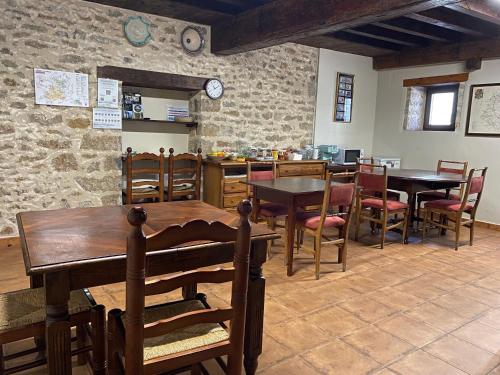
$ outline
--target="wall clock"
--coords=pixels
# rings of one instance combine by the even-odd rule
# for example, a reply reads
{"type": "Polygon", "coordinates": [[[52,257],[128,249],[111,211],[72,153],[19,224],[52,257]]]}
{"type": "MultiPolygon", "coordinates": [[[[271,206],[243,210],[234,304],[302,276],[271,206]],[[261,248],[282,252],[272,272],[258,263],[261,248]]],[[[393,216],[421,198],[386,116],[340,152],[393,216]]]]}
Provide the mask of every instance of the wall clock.
{"type": "Polygon", "coordinates": [[[141,16],[130,16],[124,23],[124,33],[127,39],[132,45],[137,47],[142,46],[148,43],[151,39],[151,26],[150,22],[141,16]]]}
{"type": "Polygon", "coordinates": [[[223,96],[224,91],[224,87],[222,83],[219,79],[208,79],[206,83],[205,84],[205,91],[207,95],[209,98],[214,100],[219,99],[223,96]]]}
{"type": "Polygon", "coordinates": [[[206,31],[203,27],[188,26],[181,32],[181,44],[185,52],[191,55],[196,55],[200,54],[203,50],[205,46],[205,37],[206,31]]]}

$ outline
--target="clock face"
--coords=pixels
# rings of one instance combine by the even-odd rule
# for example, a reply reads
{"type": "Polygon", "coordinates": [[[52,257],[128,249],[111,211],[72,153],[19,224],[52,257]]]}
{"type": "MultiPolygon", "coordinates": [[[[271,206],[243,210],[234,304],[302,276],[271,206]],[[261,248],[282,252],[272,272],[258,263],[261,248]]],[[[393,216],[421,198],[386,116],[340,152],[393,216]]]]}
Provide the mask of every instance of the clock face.
{"type": "Polygon", "coordinates": [[[210,79],[206,82],[205,89],[206,93],[209,98],[213,99],[217,99],[221,98],[224,92],[224,88],[222,83],[220,80],[216,79],[210,79]]]}

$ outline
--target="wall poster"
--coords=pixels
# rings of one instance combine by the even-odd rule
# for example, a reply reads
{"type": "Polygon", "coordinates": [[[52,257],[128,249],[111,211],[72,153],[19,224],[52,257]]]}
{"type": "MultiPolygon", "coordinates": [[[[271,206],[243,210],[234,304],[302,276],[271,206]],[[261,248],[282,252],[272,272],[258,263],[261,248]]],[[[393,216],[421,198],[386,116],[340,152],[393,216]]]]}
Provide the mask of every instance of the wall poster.
{"type": "Polygon", "coordinates": [[[335,95],[334,108],[334,122],[342,122],[347,123],[351,122],[352,112],[353,91],[354,81],[354,75],[339,72],[337,75],[337,83],[335,95]]]}
{"type": "Polygon", "coordinates": [[[492,83],[490,84],[483,84],[471,85],[470,91],[466,130],[465,135],[469,136],[500,137],[500,83],[492,83]]]}

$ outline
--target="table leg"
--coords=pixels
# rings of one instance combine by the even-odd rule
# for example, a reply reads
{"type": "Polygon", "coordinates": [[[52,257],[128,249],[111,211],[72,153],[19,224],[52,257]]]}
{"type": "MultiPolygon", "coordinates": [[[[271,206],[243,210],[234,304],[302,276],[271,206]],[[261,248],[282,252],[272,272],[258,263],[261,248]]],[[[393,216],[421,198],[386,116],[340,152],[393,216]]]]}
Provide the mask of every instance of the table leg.
{"type": "Polygon", "coordinates": [[[44,275],[44,282],[46,293],[46,337],[48,370],[48,374],[55,375],[71,374],[72,370],[71,365],[71,335],[68,308],[69,295],[70,291],[69,284],[69,277],[68,272],[62,272],[52,273],[44,275]]]}
{"type": "Polygon", "coordinates": [[[417,194],[410,191],[407,192],[408,197],[408,201],[407,203],[409,207],[409,213],[408,224],[406,230],[407,231],[403,234],[404,236],[404,244],[408,244],[409,240],[409,236],[410,228],[413,228],[414,220],[416,195],[417,194]]]}
{"type": "Polygon", "coordinates": [[[293,272],[293,257],[294,239],[296,220],[296,210],[294,204],[288,204],[288,214],[286,222],[286,249],[287,272],[287,276],[292,276],[293,272]]]}
{"type": "Polygon", "coordinates": [[[252,245],[249,272],[249,279],[247,300],[244,351],[244,366],[246,374],[255,374],[258,366],[258,358],[262,351],[263,329],[265,292],[265,280],[262,273],[262,264],[266,261],[267,245],[266,241],[252,242],[252,245]]]}
{"type": "Polygon", "coordinates": [[[252,211],[251,218],[254,223],[257,223],[258,221],[258,215],[260,203],[260,199],[256,198],[255,194],[255,190],[252,199],[252,211]]]}
{"type": "MultiPolygon", "coordinates": [[[[441,223],[446,224],[447,224],[447,218],[445,215],[441,215],[440,220],[441,223]]],[[[445,192],[445,198],[443,199],[449,199],[450,193],[450,189],[446,189],[445,192]]],[[[445,228],[441,228],[441,235],[446,235],[446,230],[445,228]]]]}

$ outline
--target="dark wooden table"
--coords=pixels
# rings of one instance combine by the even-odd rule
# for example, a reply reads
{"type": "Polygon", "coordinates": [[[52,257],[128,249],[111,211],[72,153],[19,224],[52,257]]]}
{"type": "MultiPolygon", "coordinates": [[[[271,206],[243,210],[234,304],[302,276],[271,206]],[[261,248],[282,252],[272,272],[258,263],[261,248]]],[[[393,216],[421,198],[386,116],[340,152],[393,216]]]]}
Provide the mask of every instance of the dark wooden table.
{"type": "MultiPolygon", "coordinates": [[[[388,178],[388,189],[399,191],[406,192],[408,196],[408,204],[410,208],[410,222],[412,225],[415,220],[415,213],[416,195],[420,192],[432,190],[445,190],[449,195],[449,190],[460,186],[468,180],[460,175],[444,173],[438,173],[434,171],[415,169],[397,169],[387,168],[388,178]]],[[[407,231],[404,235],[405,244],[408,242],[409,233],[411,225],[408,225],[407,231]]]]}
{"type": "MultiPolygon", "coordinates": [[[[126,238],[130,228],[126,216],[131,206],[115,206],[111,207],[65,209],[21,213],[17,215],[26,272],[31,278],[32,287],[46,286],[47,320],[46,340],[49,374],[71,374],[70,339],[70,329],[68,321],[68,303],[70,290],[85,288],[125,281],[126,259],[126,238]]],[[[266,242],[279,236],[265,226],[253,224],[244,355],[244,363],[247,374],[255,374],[258,358],[262,351],[262,344],[265,280],[262,275],[262,265],[266,260],[266,242]]],[[[148,253],[147,276],[153,276],[233,261],[234,247],[215,243],[198,244],[148,253]]],[[[217,220],[229,225],[236,225],[238,218],[233,214],[198,201],[143,204],[149,216],[144,230],[149,234],[175,223],[181,223],[197,218],[209,221],[217,220]]]]}
{"type": "Polygon", "coordinates": [[[261,200],[282,204],[288,207],[286,246],[287,276],[293,275],[293,251],[296,214],[298,208],[306,206],[318,205],[322,203],[325,185],[325,180],[301,177],[292,177],[290,178],[281,178],[272,180],[260,181],[252,181],[246,182],[253,187],[253,221],[257,220],[258,207],[261,200]]]}

